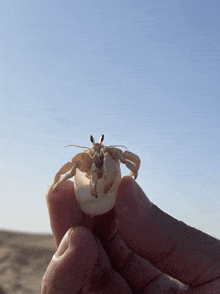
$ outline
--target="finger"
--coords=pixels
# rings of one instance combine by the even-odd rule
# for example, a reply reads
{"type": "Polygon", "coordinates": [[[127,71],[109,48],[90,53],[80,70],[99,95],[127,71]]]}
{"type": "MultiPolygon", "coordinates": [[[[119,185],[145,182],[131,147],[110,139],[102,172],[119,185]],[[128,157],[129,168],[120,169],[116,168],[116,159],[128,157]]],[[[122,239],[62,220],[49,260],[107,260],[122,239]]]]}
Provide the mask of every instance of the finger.
{"type": "Polygon", "coordinates": [[[126,246],[118,232],[110,239],[106,240],[106,239],[102,241],[103,246],[110,260],[112,266],[126,281],[130,287],[133,293],[150,293],[154,294],[165,293],[182,293],[182,291],[188,287],[182,284],[170,279],[170,277],[160,271],[150,264],[150,262],[136,254],[126,246]]]}
{"type": "Polygon", "coordinates": [[[46,198],[49,214],[51,227],[55,240],[57,248],[62,239],[65,234],[70,228],[81,224],[82,220],[82,214],[78,206],[75,198],[74,189],[74,183],[71,181],[66,181],[59,187],[58,192],[54,192],[51,185],[48,189],[46,193],[46,198]],[[73,214],[74,216],[74,222],[73,219],[73,214]]]}
{"type": "MultiPolygon", "coordinates": [[[[72,182],[68,181],[59,187],[58,194],[54,193],[52,189],[48,189],[46,196],[52,230],[58,247],[62,238],[70,227],[74,227],[78,225],[83,225],[96,234],[101,234],[102,236],[107,238],[112,236],[116,229],[116,222],[114,209],[103,215],[91,217],[82,213],[77,204],[74,193],[74,187],[72,182]]],[[[104,293],[131,293],[131,291],[125,280],[116,272],[112,268],[109,260],[99,240],[97,238],[98,248],[98,259],[95,266],[92,277],[87,286],[87,291],[94,291],[100,294],[100,289],[102,289],[104,293]]]]}
{"type": "MultiPolygon", "coordinates": [[[[51,225],[57,245],[58,246],[62,238],[68,229],[72,226],[83,224],[100,237],[101,240],[111,239],[116,233],[116,223],[115,210],[113,209],[107,213],[100,216],[91,217],[83,214],[79,209],[74,196],[74,187],[72,182],[68,181],[59,188],[58,193],[54,193],[51,188],[48,191],[46,197],[51,221],[51,225]]],[[[128,280],[133,289],[141,289],[146,284],[160,274],[160,272],[150,265],[150,263],[145,260],[140,261],[140,257],[136,256],[135,260],[131,259],[132,262],[127,263],[126,259],[127,255],[120,257],[124,260],[120,262],[129,265],[122,270],[123,277],[128,280]],[[133,286],[134,278],[135,276],[137,281],[133,286]]],[[[116,275],[118,274],[110,268],[107,272],[105,266],[101,272],[103,259],[98,265],[99,273],[90,285],[96,285],[100,283],[97,280],[97,276],[102,277],[99,281],[103,281],[103,275],[105,281],[108,280],[110,285],[119,284],[117,283],[124,284],[125,280],[120,282],[121,277],[116,275]],[[109,274],[110,272],[110,276],[108,279],[109,274]]],[[[117,266],[115,270],[119,270],[117,266]]],[[[128,255],[130,256],[131,251],[128,255]]],[[[113,244],[112,248],[114,248],[113,244]]]]}
{"type": "Polygon", "coordinates": [[[93,216],[87,215],[81,211],[77,203],[74,192],[74,185],[72,181],[66,181],[59,188],[57,193],[53,191],[52,187],[49,187],[46,193],[46,198],[50,219],[51,226],[54,236],[57,247],[65,234],[69,228],[77,226],[83,226],[91,231],[101,230],[103,236],[107,236],[111,235],[115,232],[116,228],[116,218],[115,214],[114,209],[102,215],[98,216],[93,216]]]}
{"type": "Polygon", "coordinates": [[[58,249],[50,263],[43,278],[42,285],[42,294],[53,294],[57,293],[62,294],[71,294],[78,293],[79,290],[82,289],[89,280],[94,267],[97,260],[98,254],[97,246],[95,241],[92,235],[89,231],[82,227],[77,227],[73,229],[71,228],[65,235],[58,248],[58,249]]]}
{"type": "Polygon", "coordinates": [[[107,255],[101,243],[97,237],[95,237],[96,239],[98,251],[98,258],[96,263],[90,280],[86,287],[82,290],[87,293],[101,293],[110,294],[114,293],[115,294],[119,293],[122,294],[127,293],[131,294],[132,293],[130,287],[122,276],[112,268],[111,264],[107,255]]]}
{"type": "Polygon", "coordinates": [[[118,220],[117,227],[123,239],[128,246],[139,255],[148,260],[157,268],[164,272],[188,285],[195,286],[214,280],[220,276],[220,242],[214,238],[193,228],[192,228],[168,215],[151,203],[136,182],[129,177],[124,177],[121,182],[118,191],[118,198],[115,206],[118,220]]]}
{"type": "Polygon", "coordinates": [[[94,217],[93,230],[100,240],[110,260],[112,266],[126,281],[130,287],[133,292],[137,292],[144,289],[147,284],[158,276],[162,274],[159,270],[155,269],[150,263],[132,252],[125,244],[118,233],[116,227],[115,218],[115,209],[113,209],[104,215],[94,217]]]}
{"type": "Polygon", "coordinates": [[[123,276],[131,288],[133,292],[138,292],[145,288],[147,284],[161,274],[161,272],[153,267],[149,262],[144,259],[140,257],[128,248],[123,241],[117,232],[111,239],[106,240],[102,240],[102,244],[111,262],[112,266],[119,274],[123,276]]]}

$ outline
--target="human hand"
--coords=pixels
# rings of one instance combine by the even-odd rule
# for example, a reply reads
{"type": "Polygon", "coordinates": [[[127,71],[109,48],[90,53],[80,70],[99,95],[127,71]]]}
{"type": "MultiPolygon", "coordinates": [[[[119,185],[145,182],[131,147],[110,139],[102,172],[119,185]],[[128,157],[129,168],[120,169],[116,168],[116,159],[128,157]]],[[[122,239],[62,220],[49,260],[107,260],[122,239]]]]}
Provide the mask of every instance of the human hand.
{"type": "Polygon", "coordinates": [[[74,186],[72,182],[66,182],[59,189],[59,193],[55,195],[50,189],[47,194],[47,200],[52,229],[58,250],[51,262],[44,276],[42,287],[42,294],[61,293],[76,293],[86,285],[87,292],[98,293],[199,293],[220,293],[220,245],[219,241],[172,218],[151,203],[138,185],[129,176],[122,179],[118,192],[118,197],[115,209],[117,217],[117,232],[115,224],[113,211],[96,219],[84,215],[78,207],[74,195],[74,186]],[[170,279],[167,274],[190,286],[183,287],[170,279]],[[95,236],[89,232],[95,230],[95,236]],[[68,248],[68,238],[71,244],[68,248]]]}

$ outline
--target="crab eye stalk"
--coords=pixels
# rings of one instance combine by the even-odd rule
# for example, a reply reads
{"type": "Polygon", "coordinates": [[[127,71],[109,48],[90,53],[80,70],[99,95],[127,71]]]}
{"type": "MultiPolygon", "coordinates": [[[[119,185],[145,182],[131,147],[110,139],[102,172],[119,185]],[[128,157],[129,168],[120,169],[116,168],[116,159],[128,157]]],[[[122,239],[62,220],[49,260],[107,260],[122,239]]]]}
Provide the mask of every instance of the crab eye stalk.
{"type": "Polygon", "coordinates": [[[90,136],[90,140],[94,145],[95,143],[95,141],[92,135],[90,136]]]}
{"type": "Polygon", "coordinates": [[[102,143],[104,139],[104,134],[102,134],[102,136],[100,138],[99,143],[102,143]]]}

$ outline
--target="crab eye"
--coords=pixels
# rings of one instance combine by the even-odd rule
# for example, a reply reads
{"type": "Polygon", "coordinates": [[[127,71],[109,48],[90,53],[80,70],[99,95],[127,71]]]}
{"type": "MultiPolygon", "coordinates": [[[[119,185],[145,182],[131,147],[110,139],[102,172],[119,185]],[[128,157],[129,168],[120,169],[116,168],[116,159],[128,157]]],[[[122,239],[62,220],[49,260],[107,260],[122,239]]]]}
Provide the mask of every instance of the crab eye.
{"type": "Polygon", "coordinates": [[[90,136],[90,140],[94,145],[95,141],[92,135],[90,136]]]}
{"type": "Polygon", "coordinates": [[[104,139],[104,135],[102,133],[102,136],[100,138],[99,143],[102,143],[104,139]]]}

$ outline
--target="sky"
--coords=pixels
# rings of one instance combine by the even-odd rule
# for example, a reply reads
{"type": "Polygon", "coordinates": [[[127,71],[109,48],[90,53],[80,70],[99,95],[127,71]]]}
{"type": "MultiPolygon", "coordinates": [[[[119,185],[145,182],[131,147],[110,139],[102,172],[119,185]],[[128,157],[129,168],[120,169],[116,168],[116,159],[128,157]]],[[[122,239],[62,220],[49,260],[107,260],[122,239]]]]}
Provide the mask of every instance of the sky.
{"type": "MultiPolygon", "coordinates": [[[[219,34],[220,22],[220,1],[180,0],[114,0],[110,1],[96,0],[60,0],[56,1],[2,0],[0,6],[0,120],[1,127],[0,162],[1,169],[0,228],[40,233],[51,232],[48,214],[44,194],[58,170],[76,154],[83,150],[72,147],[63,149],[67,144],[90,146],[90,134],[97,140],[104,133],[106,145],[124,145],[142,159],[137,181],[151,201],[167,213],[188,224],[216,237],[220,238],[220,95],[220,38],[219,34]]],[[[125,166],[121,166],[123,176],[130,173],[125,166]]]]}

